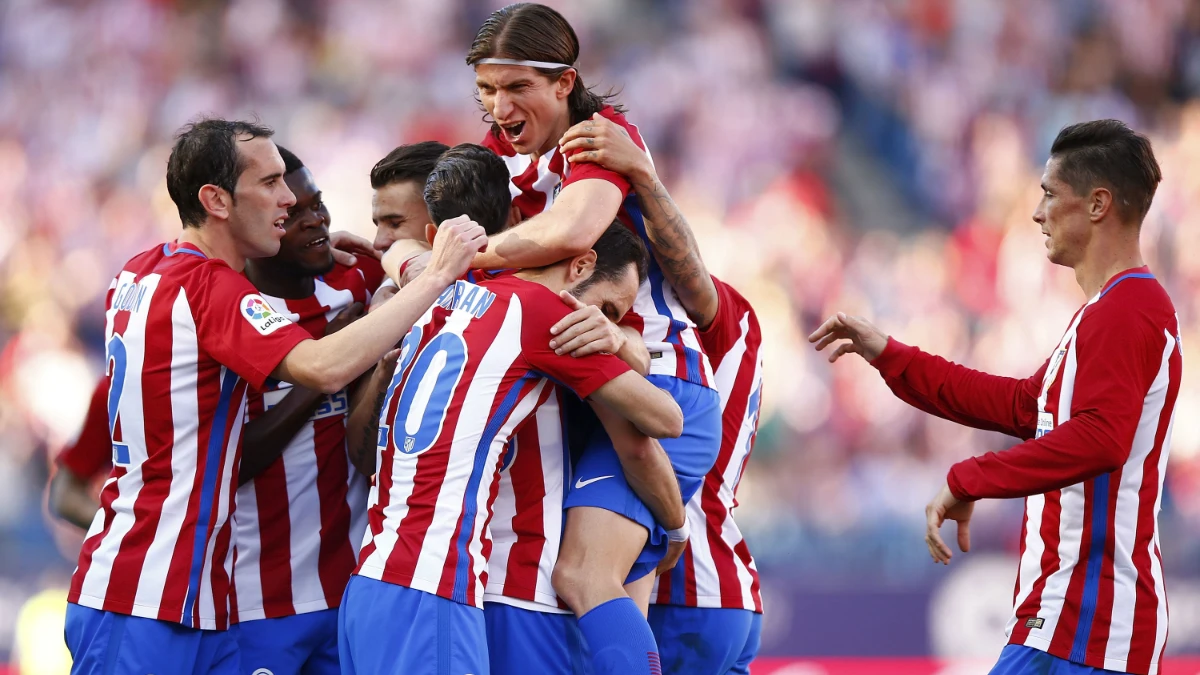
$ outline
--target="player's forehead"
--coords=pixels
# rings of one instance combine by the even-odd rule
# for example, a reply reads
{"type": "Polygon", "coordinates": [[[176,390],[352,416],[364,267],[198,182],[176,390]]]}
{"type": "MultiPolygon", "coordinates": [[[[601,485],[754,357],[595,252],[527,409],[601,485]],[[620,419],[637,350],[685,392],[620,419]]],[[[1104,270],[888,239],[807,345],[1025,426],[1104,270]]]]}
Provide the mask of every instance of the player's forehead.
{"type": "Polygon", "coordinates": [[[319,194],[320,191],[310,170],[306,167],[303,167],[285,175],[284,178],[286,184],[296,197],[297,201],[302,202],[312,198],[319,194]]]}
{"type": "Polygon", "coordinates": [[[250,177],[256,181],[263,176],[277,173],[282,175],[284,168],[284,163],[274,143],[269,138],[261,137],[244,137],[237,138],[235,146],[245,169],[241,177],[250,177]]]}
{"type": "Polygon", "coordinates": [[[397,216],[414,217],[414,215],[423,215],[426,210],[421,188],[415,180],[404,180],[384,185],[375,191],[372,199],[373,213],[374,217],[397,216]]]}
{"type": "Polygon", "coordinates": [[[1061,158],[1057,156],[1052,156],[1047,159],[1041,179],[1041,183],[1044,188],[1057,187],[1061,187],[1065,184],[1061,177],[1061,158]]]}
{"type": "Polygon", "coordinates": [[[504,88],[520,83],[535,83],[541,78],[537,70],[527,66],[502,65],[494,64],[482,64],[475,67],[476,81],[477,86],[487,86],[495,88],[504,88]]]}

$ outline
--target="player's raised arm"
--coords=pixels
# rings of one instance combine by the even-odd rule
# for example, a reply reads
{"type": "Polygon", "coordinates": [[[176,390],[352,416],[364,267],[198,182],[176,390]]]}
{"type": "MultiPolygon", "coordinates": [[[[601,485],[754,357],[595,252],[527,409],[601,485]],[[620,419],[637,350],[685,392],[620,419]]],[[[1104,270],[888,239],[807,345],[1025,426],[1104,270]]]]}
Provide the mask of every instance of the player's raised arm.
{"type": "Polygon", "coordinates": [[[466,271],[473,255],[488,243],[482,227],[463,217],[443,224],[438,233],[429,267],[418,277],[377,310],[343,330],[318,340],[308,340],[300,343],[287,354],[272,375],[279,379],[327,393],[337,392],[375,363],[392,348],[449,285],[466,271]]]}
{"type": "Polygon", "coordinates": [[[832,363],[846,354],[858,354],[880,371],[888,385],[899,398],[923,411],[975,428],[998,431],[1021,438],[1032,438],[1036,428],[1037,398],[1045,365],[1028,379],[1018,379],[993,375],[970,369],[896,341],[865,319],[839,312],[824,322],[808,338],[819,352],[836,343],[829,359],[832,363]]]}
{"type": "Polygon", "coordinates": [[[705,328],[714,320],[718,306],[717,290],[703,261],[697,243],[688,223],[659,179],[648,154],[636,144],[625,129],[596,113],[592,118],[570,127],[560,142],[561,151],[572,165],[594,163],[627,177],[637,195],[645,222],[652,253],[689,316],[701,330],[705,328]]]}

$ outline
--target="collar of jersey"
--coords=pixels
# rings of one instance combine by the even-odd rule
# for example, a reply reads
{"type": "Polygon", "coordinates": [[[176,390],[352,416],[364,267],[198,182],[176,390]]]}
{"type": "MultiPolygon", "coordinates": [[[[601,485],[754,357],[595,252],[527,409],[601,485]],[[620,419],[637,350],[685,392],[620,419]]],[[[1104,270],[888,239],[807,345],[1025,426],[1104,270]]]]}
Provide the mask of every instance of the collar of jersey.
{"type": "Polygon", "coordinates": [[[163,251],[164,255],[169,257],[180,253],[194,255],[202,258],[203,259],[207,259],[206,255],[192,245],[187,243],[181,244],[177,244],[177,248],[173,251],[171,249],[171,243],[169,242],[163,244],[163,251]]]}
{"type": "Polygon", "coordinates": [[[1147,265],[1142,267],[1129,269],[1122,272],[1113,277],[1104,287],[1099,296],[1101,298],[1121,282],[1131,278],[1142,279],[1155,279],[1154,275],[1150,273],[1147,265]]]}

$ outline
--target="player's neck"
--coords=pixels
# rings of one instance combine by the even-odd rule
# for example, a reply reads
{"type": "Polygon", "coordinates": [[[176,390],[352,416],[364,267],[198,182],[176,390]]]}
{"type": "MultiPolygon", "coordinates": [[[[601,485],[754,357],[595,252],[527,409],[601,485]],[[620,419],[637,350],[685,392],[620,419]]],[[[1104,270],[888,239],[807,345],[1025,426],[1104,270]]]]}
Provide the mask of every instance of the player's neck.
{"type": "Polygon", "coordinates": [[[1092,298],[1102,291],[1105,284],[1118,274],[1126,270],[1145,266],[1136,235],[1132,236],[1119,237],[1114,240],[1093,242],[1082,261],[1074,266],[1077,282],[1088,299],[1092,298]]]}
{"type": "Polygon", "coordinates": [[[517,272],[513,275],[519,278],[530,282],[537,283],[544,286],[556,295],[567,287],[566,279],[562,273],[560,265],[553,265],[548,267],[528,269],[524,269],[517,272]]]}
{"type": "Polygon", "coordinates": [[[559,141],[571,126],[569,117],[565,117],[561,119],[547,139],[545,146],[539,149],[531,158],[535,163],[543,156],[553,151],[557,146],[559,141]]]}
{"type": "Polygon", "coordinates": [[[267,295],[274,297],[288,299],[301,299],[309,297],[315,292],[315,281],[314,276],[299,274],[276,263],[272,258],[246,260],[245,275],[258,290],[267,295]]]}
{"type": "Polygon", "coordinates": [[[187,243],[194,246],[210,259],[218,259],[225,262],[236,271],[240,272],[244,269],[246,260],[238,250],[236,244],[226,230],[219,225],[207,221],[199,227],[185,227],[178,239],[179,244],[187,243]]]}

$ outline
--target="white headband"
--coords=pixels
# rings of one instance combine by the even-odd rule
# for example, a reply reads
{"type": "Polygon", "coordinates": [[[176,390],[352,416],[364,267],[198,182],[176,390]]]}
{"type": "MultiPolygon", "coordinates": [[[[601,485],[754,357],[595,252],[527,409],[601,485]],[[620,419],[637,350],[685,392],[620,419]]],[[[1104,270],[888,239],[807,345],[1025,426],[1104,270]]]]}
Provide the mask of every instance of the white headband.
{"type": "Polygon", "coordinates": [[[521,66],[526,66],[535,68],[550,69],[573,68],[575,66],[559,63],[528,60],[522,60],[502,58],[485,58],[477,61],[475,65],[484,64],[521,66]]]}

